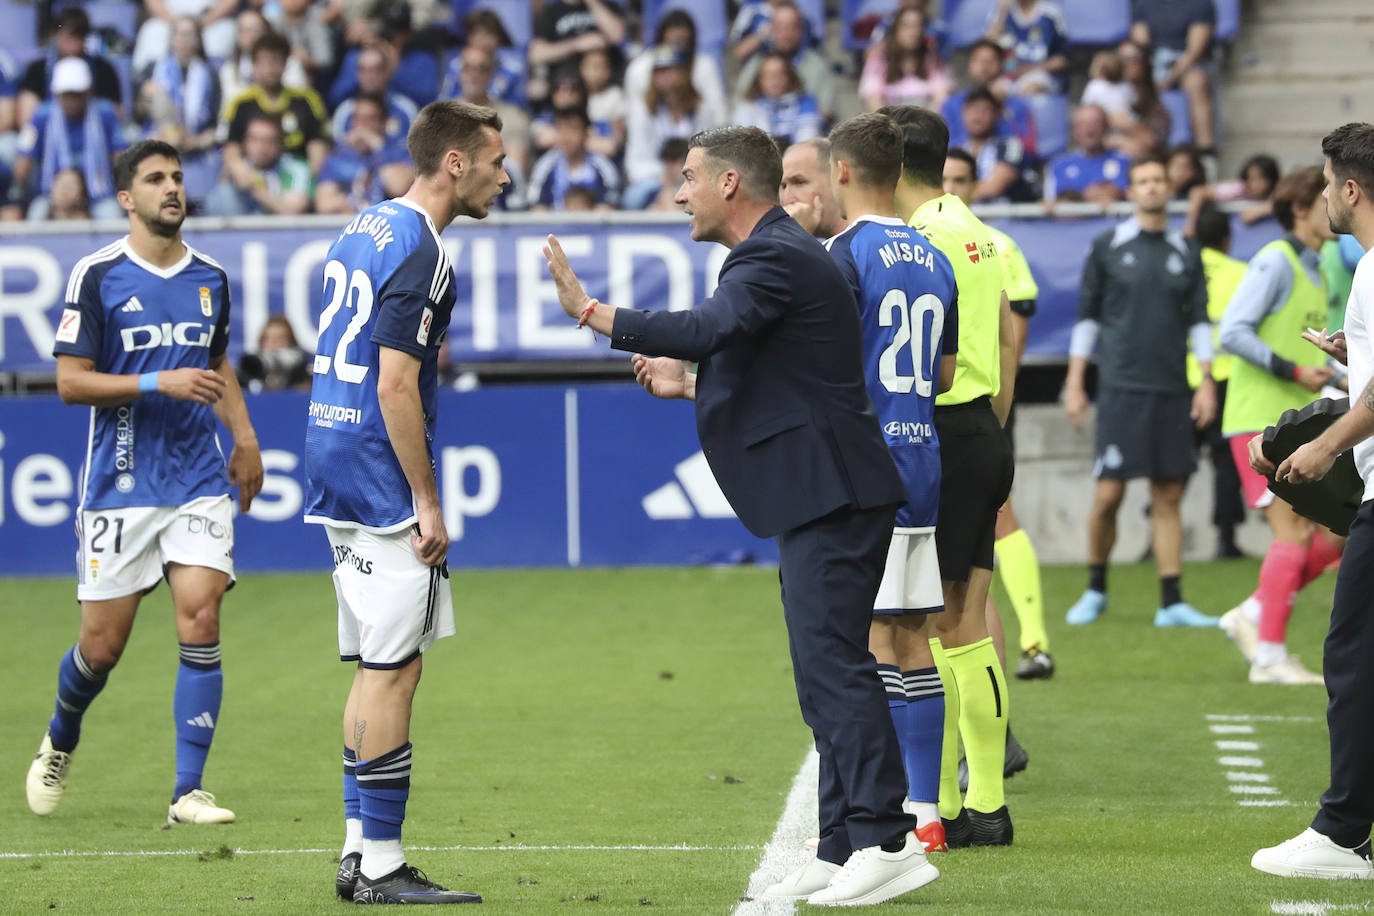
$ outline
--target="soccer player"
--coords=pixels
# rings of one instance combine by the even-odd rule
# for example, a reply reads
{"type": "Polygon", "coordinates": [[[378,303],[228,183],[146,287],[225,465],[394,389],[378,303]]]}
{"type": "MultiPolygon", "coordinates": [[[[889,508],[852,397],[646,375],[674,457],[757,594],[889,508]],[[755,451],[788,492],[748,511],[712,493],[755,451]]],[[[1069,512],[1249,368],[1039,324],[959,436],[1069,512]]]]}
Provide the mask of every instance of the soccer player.
{"type": "Polygon", "coordinates": [[[35,814],[50,815],[61,801],[85,711],[105,686],[126,645],[142,597],[166,577],[172,595],[180,660],[173,696],[176,772],[168,823],[229,823],[236,817],[202,788],[202,775],[220,713],[222,682],[219,617],[221,598],[234,579],[231,485],[237,485],[240,510],[246,512],[262,485],[263,471],[256,435],[226,351],[230,303],[229,280],[220,265],[184,244],[179,231],[187,210],[179,152],[165,142],[145,140],[122,152],[113,165],[118,202],[129,215],[129,234],[79,261],[70,277],[54,346],[59,394],[66,403],[91,407],[89,441],[77,515],[80,636],[59,664],[56,709],[26,779],[28,805],[35,814]],[[216,417],[231,432],[234,445],[226,466],[216,435],[216,417]]]}
{"type": "Polygon", "coordinates": [[[408,145],[417,176],[405,195],[368,208],[348,223],[329,250],[324,270],[326,306],[321,313],[305,451],[307,494],[305,521],[324,525],[333,554],[340,660],[357,664],[343,714],[345,840],[336,879],[336,894],[355,903],[380,904],[481,902],[478,895],[445,889],[408,864],[400,840],[411,777],[410,715],[425,649],[455,632],[446,558],[449,541],[440,507],[431,446],[434,437],[438,358],[456,299],[451,265],[439,235],[460,214],[481,219],[510,180],[505,170],[500,117],[492,110],[456,100],[439,100],[423,108],[409,130],[408,145]]]}
{"type": "Polygon", "coordinates": [[[943,192],[943,169],[948,146],[948,128],[938,114],[912,106],[895,106],[879,110],[896,120],[904,132],[903,172],[895,193],[898,212],[911,214],[909,222],[948,257],[959,289],[958,353],[953,387],[937,397],[934,420],[941,451],[942,479],[936,543],[943,584],[945,611],[936,618],[937,639],[931,644],[946,696],[946,720],[941,769],[940,809],[949,846],[1011,844],[1013,837],[1012,821],[1004,802],[1003,782],[1009,708],[1006,680],[986,623],[986,607],[992,573],[996,514],[1011,492],[1013,460],[1002,428],[1010,407],[1015,375],[1015,344],[1000,258],[987,229],[958,197],[943,192]],[[961,803],[956,764],[961,735],[970,769],[967,796],[961,803]]]}
{"type": "Polygon", "coordinates": [[[1207,288],[1199,254],[1179,233],[1169,230],[1166,206],[1170,192],[1163,157],[1148,155],[1136,158],[1129,168],[1130,196],[1135,206],[1135,217],[1096,237],[1084,267],[1080,295],[1080,318],[1073,330],[1064,406],[1073,425],[1081,430],[1088,403],[1084,379],[1088,361],[1100,341],[1095,474],[1097,479],[1089,533],[1089,587],[1065,616],[1072,625],[1092,624],[1107,609],[1107,564],[1116,536],[1116,520],[1128,479],[1149,478],[1153,550],[1160,578],[1161,601],[1154,620],[1156,626],[1216,626],[1218,618],[1204,614],[1183,600],[1181,585],[1182,528],[1180,506],[1185,482],[1196,468],[1194,427],[1203,428],[1215,417],[1216,399],[1211,373],[1212,333],[1206,310],[1207,288]],[[1197,391],[1191,393],[1185,369],[1188,341],[1202,371],[1197,391]]]}
{"type": "Polygon", "coordinates": [[[1321,195],[1327,183],[1320,166],[1312,165],[1288,174],[1277,185],[1273,199],[1273,213],[1287,235],[1263,247],[1252,259],[1221,320],[1221,342],[1236,356],[1221,422],[1251,507],[1262,509],[1274,535],[1259,571],[1258,589],[1238,607],[1223,615],[1219,624],[1251,663],[1249,679],[1252,683],[1323,684],[1321,674],[1310,671],[1286,651],[1286,631],[1298,590],[1321,574],[1340,554],[1340,539],[1297,514],[1291,506],[1268,490],[1265,478],[1249,467],[1248,441],[1287,410],[1305,407],[1334,377],[1323,353],[1300,338],[1306,328],[1322,327],[1328,310],[1318,265],[1322,244],[1333,236],[1321,195]]]}
{"type": "Polygon", "coordinates": [[[903,132],[888,116],[871,112],[840,123],[830,134],[831,181],[834,198],[849,228],[825,243],[855,295],[862,323],[866,385],[909,498],[899,510],[875,604],[869,646],[878,662],[908,779],[908,811],[917,817],[917,833],[927,852],[944,850],[947,842],[937,806],[945,709],[944,690],[931,653],[930,640],[935,634],[930,616],[944,609],[934,535],[940,496],[940,449],[933,422],[935,396],[953,385],[958,337],[957,290],[949,259],[895,214],[894,192],[901,171],[903,132]]]}

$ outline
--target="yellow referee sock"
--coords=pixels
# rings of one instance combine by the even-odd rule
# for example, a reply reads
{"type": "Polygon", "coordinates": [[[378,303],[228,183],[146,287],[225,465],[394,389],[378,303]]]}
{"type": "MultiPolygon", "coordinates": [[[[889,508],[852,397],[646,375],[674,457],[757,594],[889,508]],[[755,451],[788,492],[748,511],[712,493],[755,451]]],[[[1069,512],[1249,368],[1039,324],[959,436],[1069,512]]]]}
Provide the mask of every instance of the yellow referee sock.
{"type": "Polygon", "coordinates": [[[964,803],[967,808],[984,813],[993,813],[1004,805],[1003,781],[1008,711],[1007,684],[992,641],[990,637],[969,645],[944,650],[960,694],[959,727],[968,767],[969,779],[964,803]]]}
{"type": "Polygon", "coordinates": [[[994,548],[1002,584],[1010,599],[1020,625],[1020,644],[1023,651],[1035,646],[1045,651],[1050,648],[1044,621],[1040,567],[1034,547],[1024,529],[1019,529],[995,542],[994,548]]]}
{"type": "Polygon", "coordinates": [[[963,806],[958,777],[960,699],[959,688],[939,637],[931,637],[929,641],[935,666],[943,684],[945,693],[945,712],[940,769],[938,804],[941,818],[952,819],[957,817],[963,806]]]}

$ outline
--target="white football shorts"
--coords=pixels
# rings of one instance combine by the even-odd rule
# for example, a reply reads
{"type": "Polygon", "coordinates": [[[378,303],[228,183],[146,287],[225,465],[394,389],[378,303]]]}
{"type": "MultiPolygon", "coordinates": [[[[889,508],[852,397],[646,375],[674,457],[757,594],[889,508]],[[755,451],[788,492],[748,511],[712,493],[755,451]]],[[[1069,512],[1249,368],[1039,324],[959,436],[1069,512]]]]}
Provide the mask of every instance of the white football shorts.
{"type": "Polygon", "coordinates": [[[417,557],[411,544],[412,528],[385,535],[361,529],[325,526],[334,558],[333,580],[338,602],[338,629],[339,653],[342,661],[360,661],[366,668],[391,669],[403,667],[441,638],[452,636],[456,631],[447,564],[440,567],[425,566],[417,557]]]}
{"type": "Polygon", "coordinates": [[[893,615],[935,613],[944,610],[940,572],[933,528],[918,529],[898,529],[892,536],[884,572],[874,604],[874,615],[893,615]]]}
{"type": "Polygon", "coordinates": [[[226,573],[234,581],[233,551],[234,543],[233,521],[234,505],[229,495],[198,498],[176,507],[138,507],[80,510],[77,522],[78,548],[78,601],[105,600],[147,592],[158,584],[168,563],[211,568],[226,573]]]}

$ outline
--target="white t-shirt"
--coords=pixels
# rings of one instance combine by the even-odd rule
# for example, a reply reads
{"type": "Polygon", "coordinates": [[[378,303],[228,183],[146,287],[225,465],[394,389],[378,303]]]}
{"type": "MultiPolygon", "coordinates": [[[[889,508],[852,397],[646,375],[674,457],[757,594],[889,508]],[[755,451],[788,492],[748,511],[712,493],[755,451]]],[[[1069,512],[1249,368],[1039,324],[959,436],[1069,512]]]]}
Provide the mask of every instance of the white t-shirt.
{"type": "MultiPolygon", "coordinates": [[[[1374,327],[1374,254],[1366,253],[1357,265],[1346,310],[1345,327],[1349,375],[1349,387],[1352,404],[1357,401],[1374,376],[1374,338],[1370,335],[1374,327]]],[[[1364,501],[1374,499],[1374,436],[1356,444],[1353,450],[1356,467],[1365,484],[1364,501]]]]}

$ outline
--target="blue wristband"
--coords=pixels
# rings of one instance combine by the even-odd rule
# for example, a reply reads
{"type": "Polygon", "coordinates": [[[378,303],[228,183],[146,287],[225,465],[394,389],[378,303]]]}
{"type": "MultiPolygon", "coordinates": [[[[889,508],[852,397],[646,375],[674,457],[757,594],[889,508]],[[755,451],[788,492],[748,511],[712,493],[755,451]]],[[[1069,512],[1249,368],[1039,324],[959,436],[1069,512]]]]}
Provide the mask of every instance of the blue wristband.
{"type": "Polygon", "coordinates": [[[158,382],[159,372],[153,371],[142,373],[139,377],[139,381],[138,385],[140,393],[156,393],[158,390],[158,382]]]}

